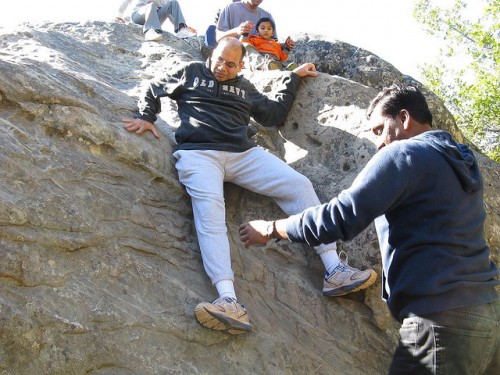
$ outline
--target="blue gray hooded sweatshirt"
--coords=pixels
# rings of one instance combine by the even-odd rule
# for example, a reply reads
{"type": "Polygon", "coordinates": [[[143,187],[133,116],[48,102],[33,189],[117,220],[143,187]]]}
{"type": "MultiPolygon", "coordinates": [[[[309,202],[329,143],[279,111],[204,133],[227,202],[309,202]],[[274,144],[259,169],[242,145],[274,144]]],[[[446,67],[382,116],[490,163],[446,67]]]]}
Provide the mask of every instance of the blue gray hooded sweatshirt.
{"type": "Polygon", "coordinates": [[[380,150],[369,162],[350,187],[326,204],[309,209],[288,219],[286,229],[289,240],[296,242],[306,242],[312,246],[339,240],[351,240],[374,220],[379,240],[383,270],[383,297],[395,319],[401,321],[411,314],[419,315],[471,305],[487,303],[499,299],[495,287],[498,283],[498,267],[490,260],[490,250],[485,241],[483,231],[485,216],[482,179],[475,156],[467,146],[455,142],[449,133],[437,130],[423,133],[410,139],[394,142],[380,150]]]}

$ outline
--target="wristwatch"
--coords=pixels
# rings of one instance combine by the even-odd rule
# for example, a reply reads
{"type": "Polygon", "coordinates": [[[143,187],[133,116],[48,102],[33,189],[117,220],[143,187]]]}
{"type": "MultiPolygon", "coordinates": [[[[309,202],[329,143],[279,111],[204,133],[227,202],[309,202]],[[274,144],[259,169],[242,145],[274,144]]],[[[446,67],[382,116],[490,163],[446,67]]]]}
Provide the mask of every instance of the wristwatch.
{"type": "Polygon", "coordinates": [[[276,222],[274,221],[271,222],[270,221],[266,229],[266,235],[270,238],[275,238],[279,240],[281,239],[276,229],[276,222]]]}

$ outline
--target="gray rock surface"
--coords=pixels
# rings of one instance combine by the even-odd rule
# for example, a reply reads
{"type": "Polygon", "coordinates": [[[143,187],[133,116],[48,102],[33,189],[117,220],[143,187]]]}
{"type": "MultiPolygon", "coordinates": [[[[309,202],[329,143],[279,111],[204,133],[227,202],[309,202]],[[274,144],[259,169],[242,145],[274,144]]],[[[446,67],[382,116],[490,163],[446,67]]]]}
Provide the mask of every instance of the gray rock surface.
{"type": "MultiPolygon", "coordinates": [[[[125,132],[121,119],[132,117],[136,110],[136,98],[145,81],[181,60],[202,59],[196,39],[186,42],[168,34],[162,43],[144,42],[139,28],[133,25],[96,22],[28,25],[0,35],[0,158],[0,374],[235,374],[385,374],[396,342],[397,328],[381,299],[380,277],[373,288],[341,298],[328,299],[321,296],[322,264],[308,246],[284,243],[244,249],[237,237],[237,226],[248,219],[282,217],[273,201],[228,184],[226,191],[227,219],[238,297],[247,307],[255,331],[236,337],[204,329],[194,321],[193,309],[198,302],[216,299],[215,291],[204,272],[194,230],[189,198],[177,179],[171,155],[174,148],[173,135],[178,120],[174,103],[165,98],[158,126],[163,136],[158,141],[150,134],[139,136],[125,132]]],[[[297,38],[296,60],[314,61],[321,72],[320,77],[304,79],[297,99],[284,127],[266,130],[254,123],[257,141],[311,179],[322,201],[327,201],[349,185],[375,151],[364,118],[364,110],[378,89],[395,81],[413,81],[373,54],[342,42],[330,43],[306,35],[297,38]]],[[[485,182],[488,217],[486,236],[498,261],[500,232],[499,165],[480,156],[485,182]]],[[[369,227],[351,243],[339,243],[339,249],[349,254],[350,264],[360,268],[373,267],[380,273],[380,260],[374,226],[369,227]]],[[[438,125],[463,140],[449,113],[432,93],[426,92],[438,125]]],[[[270,93],[279,72],[260,72],[247,75],[261,88],[270,93]]]]}

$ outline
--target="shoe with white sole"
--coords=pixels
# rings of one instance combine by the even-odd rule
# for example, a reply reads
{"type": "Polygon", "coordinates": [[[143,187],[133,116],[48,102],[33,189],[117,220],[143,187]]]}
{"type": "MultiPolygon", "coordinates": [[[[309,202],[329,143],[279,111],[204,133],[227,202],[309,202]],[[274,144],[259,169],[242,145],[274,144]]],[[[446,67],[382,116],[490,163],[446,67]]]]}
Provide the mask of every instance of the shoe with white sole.
{"type": "Polygon", "coordinates": [[[249,322],[249,318],[245,308],[234,299],[232,298],[219,298],[212,303],[204,302],[198,304],[195,309],[195,317],[198,323],[207,328],[214,330],[223,331],[233,335],[238,334],[242,334],[251,331],[252,328],[249,322]]]}
{"type": "Polygon", "coordinates": [[[177,37],[182,39],[192,37],[198,36],[195,30],[189,27],[185,27],[180,29],[176,32],[176,35],[177,37]]]}
{"type": "Polygon", "coordinates": [[[154,29],[150,29],[146,31],[144,35],[146,41],[158,41],[162,39],[163,38],[162,33],[154,29]]]}
{"type": "Polygon", "coordinates": [[[377,275],[375,271],[371,269],[369,269],[362,271],[348,265],[347,256],[345,252],[341,252],[338,256],[345,255],[345,260],[341,260],[340,264],[333,270],[331,274],[325,273],[323,288],[323,295],[328,296],[341,296],[367,288],[370,286],[376,281],[377,275]]]}

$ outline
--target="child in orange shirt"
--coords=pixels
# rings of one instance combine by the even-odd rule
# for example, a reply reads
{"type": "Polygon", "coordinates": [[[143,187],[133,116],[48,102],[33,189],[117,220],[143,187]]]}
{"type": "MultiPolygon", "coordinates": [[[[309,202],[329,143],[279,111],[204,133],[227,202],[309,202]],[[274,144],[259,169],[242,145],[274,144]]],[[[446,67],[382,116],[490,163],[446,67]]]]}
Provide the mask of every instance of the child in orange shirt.
{"type": "MultiPolygon", "coordinates": [[[[285,69],[283,62],[288,59],[288,54],[292,49],[294,44],[293,41],[282,44],[279,43],[274,39],[272,37],[274,33],[275,25],[272,19],[264,17],[257,22],[255,27],[259,35],[250,35],[244,34],[241,40],[245,45],[250,62],[253,68],[256,69],[266,70],[285,69]]],[[[292,70],[297,65],[293,63],[293,68],[290,64],[286,69],[292,70]]]]}

